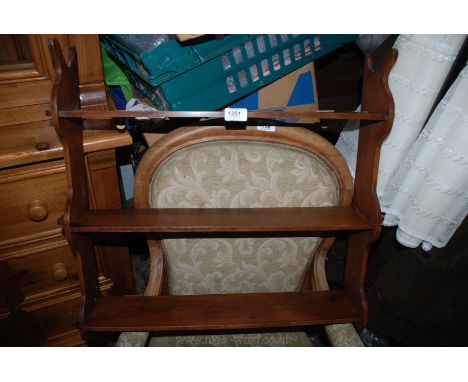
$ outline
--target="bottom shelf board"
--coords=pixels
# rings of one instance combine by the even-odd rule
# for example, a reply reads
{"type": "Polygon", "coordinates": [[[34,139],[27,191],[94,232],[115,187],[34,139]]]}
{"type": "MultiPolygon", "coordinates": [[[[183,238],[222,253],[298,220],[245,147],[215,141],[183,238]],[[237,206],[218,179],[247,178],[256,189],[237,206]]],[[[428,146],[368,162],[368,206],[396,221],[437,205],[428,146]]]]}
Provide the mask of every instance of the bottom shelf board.
{"type": "Polygon", "coordinates": [[[297,327],[313,325],[337,323],[356,323],[362,320],[360,309],[356,308],[343,291],[321,291],[317,292],[251,293],[216,295],[144,296],[104,297],[98,299],[85,324],[85,331],[158,331],[236,329],[286,327],[297,327]]]}

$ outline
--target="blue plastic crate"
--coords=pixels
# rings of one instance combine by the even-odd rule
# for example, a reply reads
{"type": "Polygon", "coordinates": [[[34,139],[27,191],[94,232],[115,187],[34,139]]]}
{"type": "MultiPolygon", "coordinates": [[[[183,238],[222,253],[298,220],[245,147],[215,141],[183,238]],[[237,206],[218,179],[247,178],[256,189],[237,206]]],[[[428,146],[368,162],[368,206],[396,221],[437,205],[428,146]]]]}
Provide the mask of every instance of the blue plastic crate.
{"type": "Polygon", "coordinates": [[[192,44],[182,44],[176,40],[163,35],[100,35],[101,39],[108,53],[129,71],[154,87],[208,61],[218,57],[234,47],[239,45],[256,35],[246,35],[236,34],[234,35],[227,35],[222,38],[209,38],[205,41],[192,44]]]}

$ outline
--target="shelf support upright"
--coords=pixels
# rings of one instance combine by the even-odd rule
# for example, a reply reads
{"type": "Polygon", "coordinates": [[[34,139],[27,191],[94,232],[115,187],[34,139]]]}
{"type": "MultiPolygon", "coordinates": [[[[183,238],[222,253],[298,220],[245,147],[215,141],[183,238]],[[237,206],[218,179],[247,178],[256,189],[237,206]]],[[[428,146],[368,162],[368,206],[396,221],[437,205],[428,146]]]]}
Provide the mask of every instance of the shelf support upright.
{"type": "Polygon", "coordinates": [[[358,151],[356,166],[354,192],[352,205],[367,217],[374,225],[374,229],[350,234],[348,240],[344,282],[344,288],[355,305],[361,308],[363,320],[361,324],[362,328],[367,325],[368,310],[364,287],[368,254],[370,246],[379,236],[382,217],[376,191],[381,145],[391,129],[394,118],[394,102],[388,84],[390,71],[397,59],[397,51],[392,48],[386,51],[378,64],[375,56],[366,55],[366,61],[364,67],[364,74],[361,109],[371,113],[384,113],[388,115],[387,120],[369,124],[363,121],[359,132],[358,151]]]}
{"type": "Polygon", "coordinates": [[[56,39],[49,39],[49,47],[55,71],[55,79],[52,93],[51,110],[51,119],[56,131],[60,138],[63,145],[68,188],[67,193],[67,202],[65,210],[63,226],[65,235],[71,246],[78,264],[81,297],[79,319],[79,327],[84,338],[85,330],[84,325],[91,309],[99,294],[95,253],[92,239],[82,234],[73,233],[71,229],[72,222],[78,220],[85,211],[89,210],[88,186],[84,151],[83,146],[83,121],[79,119],[63,118],[58,116],[61,110],[80,110],[80,103],[78,65],[75,47],[68,47],[69,65],[65,62],[59,43],[56,39]]]}

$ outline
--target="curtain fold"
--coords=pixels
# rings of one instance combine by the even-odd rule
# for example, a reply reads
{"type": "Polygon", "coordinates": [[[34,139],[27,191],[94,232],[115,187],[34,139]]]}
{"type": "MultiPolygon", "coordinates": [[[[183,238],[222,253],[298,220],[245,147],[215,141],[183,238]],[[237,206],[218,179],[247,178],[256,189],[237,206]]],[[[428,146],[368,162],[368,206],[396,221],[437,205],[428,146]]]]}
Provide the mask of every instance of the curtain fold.
{"type": "Polygon", "coordinates": [[[416,141],[389,182],[381,198],[382,210],[386,213],[383,224],[391,226],[398,224],[397,239],[406,246],[415,247],[422,243],[423,249],[428,250],[433,246],[444,247],[468,212],[468,67],[465,67],[438,106],[416,141]]]}
{"type": "MultiPolygon", "coordinates": [[[[422,244],[426,251],[433,246],[444,247],[467,213],[468,165],[462,146],[467,147],[468,94],[467,69],[463,70],[434,112],[427,124],[423,126],[463,42],[466,35],[400,35],[393,46],[399,51],[398,60],[390,74],[389,83],[395,102],[395,121],[391,132],[382,146],[377,191],[382,210],[385,214],[384,225],[392,226],[398,225],[397,238],[401,244],[413,248],[422,244]]],[[[353,175],[356,161],[358,134],[356,123],[349,123],[342,132],[336,146],[346,159],[353,175]]]]}

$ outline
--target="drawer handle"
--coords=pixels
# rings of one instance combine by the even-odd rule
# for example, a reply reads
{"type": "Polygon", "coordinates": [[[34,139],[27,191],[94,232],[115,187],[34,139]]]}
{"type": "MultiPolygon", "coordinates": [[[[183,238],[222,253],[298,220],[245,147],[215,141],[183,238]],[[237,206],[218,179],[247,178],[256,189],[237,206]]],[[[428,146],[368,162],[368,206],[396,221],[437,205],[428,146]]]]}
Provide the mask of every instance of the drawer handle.
{"type": "Polygon", "coordinates": [[[67,265],[64,263],[56,263],[51,267],[51,271],[52,279],[56,281],[62,281],[68,278],[69,273],[68,272],[67,265]]]}
{"type": "Polygon", "coordinates": [[[48,215],[47,202],[40,200],[34,200],[28,204],[28,214],[29,218],[33,221],[38,222],[42,221],[46,219],[48,215]]]}
{"type": "Polygon", "coordinates": [[[35,146],[36,150],[41,151],[49,150],[50,148],[50,144],[47,142],[38,142],[35,146]]]}

